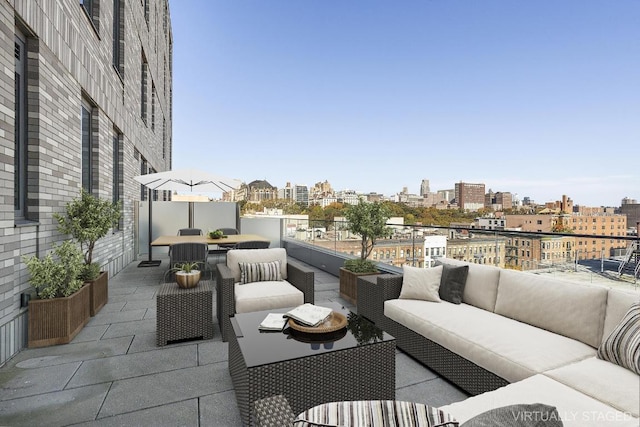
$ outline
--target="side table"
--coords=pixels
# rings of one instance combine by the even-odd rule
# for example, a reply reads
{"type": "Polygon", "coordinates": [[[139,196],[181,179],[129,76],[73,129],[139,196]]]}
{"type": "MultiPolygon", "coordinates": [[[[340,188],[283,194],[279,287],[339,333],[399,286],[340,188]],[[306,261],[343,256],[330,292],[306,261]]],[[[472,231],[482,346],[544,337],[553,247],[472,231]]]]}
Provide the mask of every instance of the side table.
{"type": "Polygon", "coordinates": [[[200,281],[196,287],[188,289],[181,288],[175,283],[163,283],[156,297],[157,308],[156,331],[156,344],[162,347],[170,341],[198,338],[209,339],[214,337],[212,302],[213,298],[212,285],[210,281],[200,281]]]}

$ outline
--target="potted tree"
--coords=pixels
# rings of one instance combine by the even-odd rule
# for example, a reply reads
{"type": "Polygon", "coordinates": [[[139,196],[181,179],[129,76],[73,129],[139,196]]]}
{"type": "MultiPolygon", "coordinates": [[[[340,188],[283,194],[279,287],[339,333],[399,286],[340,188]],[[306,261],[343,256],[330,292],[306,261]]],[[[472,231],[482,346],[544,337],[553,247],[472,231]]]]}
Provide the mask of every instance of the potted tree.
{"type": "Polygon", "coordinates": [[[357,276],[377,274],[378,270],[375,264],[368,259],[378,238],[389,236],[391,232],[390,228],[385,225],[391,214],[386,207],[379,203],[367,203],[361,197],[357,205],[348,205],[345,214],[348,228],[351,232],[360,236],[361,242],[360,258],[346,260],[344,266],[340,268],[340,296],[355,305],[357,301],[357,276]]]}
{"type": "Polygon", "coordinates": [[[93,262],[93,251],[98,240],[106,235],[109,231],[120,218],[120,204],[100,199],[82,189],[80,197],[66,204],[65,215],[53,214],[58,223],[58,228],[61,233],[69,234],[79,243],[84,259],[84,265],[80,274],[80,279],[89,284],[90,294],[90,312],[92,317],[108,302],[108,272],[100,270],[100,265],[93,262]]]}
{"type": "Polygon", "coordinates": [[[67,343],[71,341],[89,320],[89,289],[79,277],[83,264],[82,254],[78,247],[70,241],[66,241],[59,245],[54,245],[52,251],[42,258],[34,256],[23,258],[30,276],[29,282],[35,287],[37,298],[29,300],[28,325],[28,347],[40,347],[67,343]]]}

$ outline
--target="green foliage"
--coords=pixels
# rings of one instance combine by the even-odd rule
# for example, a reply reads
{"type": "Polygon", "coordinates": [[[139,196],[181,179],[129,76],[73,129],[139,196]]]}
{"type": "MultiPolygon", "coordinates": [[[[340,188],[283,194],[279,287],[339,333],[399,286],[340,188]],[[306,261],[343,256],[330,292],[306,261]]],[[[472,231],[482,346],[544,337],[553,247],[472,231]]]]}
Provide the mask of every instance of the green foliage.
{"type": "Polygon", "coordinates": [[[175,264],[171,271],[176,272],[177,272],[181,271],[186,273],[190,273],[195,270],[199,270],[199,263],[197,262],[185,262],[183,263],[179,263],[175,264]]]}
{"type": "Polygon", "coordinates": [[[82,287],[83,282],[79,277],[83,264],[83,257],[81,252],[76,245],[70,241],[66,241],[59,245],[54,245],[52,251],[43,258],[31,257],[22,257],[30,274],[30,283],[36,288],[38,295],[42,298],[47,299],[70,296],[82,287]]]}
{"type": "Polygon", "coordinates": [[[209,238],[214,239],[218,239],[223,237],[224,235],[223,231],[219,229],[218,229],[211,231],[211,230],[207,233],[209,238]]]}
{"type": "Polygon", "coordinates": [[[361,259],[364,260],[368,258],[378,238],[390,236],[392,232],[390,228],[385,225],[390,216],[390,211],[385,205],[378,203],[367,203],[361,198],[357,205],[350,205],[346,208],[345,215],[350,230],[361,237],[361,259]]]}
{"type": "Polygon", "coordinates": [[[92,263],[90,264],[83,264],[79,277],[83,282],[91,281],[97,279],[100,274],[100,265],[96,263],[92,263]]]}
{"type": "Polygon", "coordinates": [[[363,259],[357,258],[359,259],[349,259],[345,261],[343,267],[348,270],[354,273],[375,273],[378,271],[376,265],[371,261],[367,259],[363,259]]]}
{"type": "Polygon", "coordinates": [[[69,234],[79,243],[84,256],[84,260],[85,264],[91,264],[93,251],[96,241],[105,236],[113,225],[120,219],[120,203],[114,203],[106,200],[102,200],[94,196],[82,189],[80,197],[66,204],[66,215],[54,214],[54,218],[58,221],[58,228],[61,233],[69,234]]]}

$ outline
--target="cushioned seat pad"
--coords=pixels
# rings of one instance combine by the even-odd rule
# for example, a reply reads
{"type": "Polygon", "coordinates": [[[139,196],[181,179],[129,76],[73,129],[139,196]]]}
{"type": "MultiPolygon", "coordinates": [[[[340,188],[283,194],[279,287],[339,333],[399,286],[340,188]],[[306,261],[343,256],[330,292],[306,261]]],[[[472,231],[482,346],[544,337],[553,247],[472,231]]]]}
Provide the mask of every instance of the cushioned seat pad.
{"type": "Polygon", "coordinates": [[[546,372],[545,375],[612,406],[621,411],[629,413],[636,417],[640,417],[640,376],[625,368],[594,357],[566,366],[546,372]]]}
{"type": "Polygon", "coordinates": [[[541,403],[551,405],[556,407],[565,427],[594,427],[611,426],[638,427],[640,419],[627,413],[622,412],[552,379],[540,374],[495,390],[472,397],[466,400],[441,407],[440,409],[448,413],[462,423],[488,409],[523,403],[541,403]]]}
{"type": "Polygon", "coordinates": [[[437,303],[425,301],[397,299],[385,301],[384,314],[391,319],[443,346],[483,368],[511,382],[518,381],[536,374],[594,356],[596,349],[578,341],[465,304],[456,305],[446,302],[437,303]]]}
{"type": "Polygon", "coordinates": [[[275,309],[286,307],[294,307],[304,303],[304,293],[288,282],[284,281],[267,281],[242,284],[237,283],[234,285],[235,295],[236,313],[243,313],[275,309]]]}

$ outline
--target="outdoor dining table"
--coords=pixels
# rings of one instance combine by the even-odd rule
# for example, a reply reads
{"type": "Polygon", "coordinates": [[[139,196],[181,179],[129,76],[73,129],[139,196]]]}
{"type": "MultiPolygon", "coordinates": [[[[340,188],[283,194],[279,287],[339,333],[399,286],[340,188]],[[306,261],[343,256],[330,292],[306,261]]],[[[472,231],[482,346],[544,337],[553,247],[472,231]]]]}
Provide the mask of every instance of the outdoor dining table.
{"type": "Polygon", "coordinates": [[[151,246],[170,246],[177,243],[189,242],[194,243],[204,243],[212,245],[225,244],[235,244],[248,241],[268,241],[270,240],[260,235],[252,234],[239,234],[235,235],[228,235],[222,238],[216,239],[209,238],[207,235],[199,236],[181,235],[160,236],[152,241],[151,246]]]}

